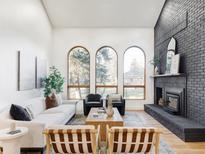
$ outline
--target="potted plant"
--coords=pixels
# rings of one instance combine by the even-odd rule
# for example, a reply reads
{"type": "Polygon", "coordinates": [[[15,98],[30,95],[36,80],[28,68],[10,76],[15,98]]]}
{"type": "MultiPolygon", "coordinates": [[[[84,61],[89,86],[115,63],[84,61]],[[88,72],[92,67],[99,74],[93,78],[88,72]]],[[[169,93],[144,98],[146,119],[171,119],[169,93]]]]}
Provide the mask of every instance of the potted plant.
{"type": "Polygon", "coordinates": [[[154,56],[154,58],[150,61],[150,65],[151,63],[154,67],[154,73],[155,75],[159,75],[160,73],[160,60],[161,60],[159,56],[154,56]]]}
{"type": "Polygon", "coordinates": [[[44,96],[46,99],[46,108],[48,108],[52,107],[57,106],[57,104],[55,94],[59,94],[59,93],[63,92],[64,76],[63,78],[61,74],[58,70],[58,69],[53,66],[51,68],[50,66],[49,75],[45,78],[43,79],[44,91],[44,96]]]}

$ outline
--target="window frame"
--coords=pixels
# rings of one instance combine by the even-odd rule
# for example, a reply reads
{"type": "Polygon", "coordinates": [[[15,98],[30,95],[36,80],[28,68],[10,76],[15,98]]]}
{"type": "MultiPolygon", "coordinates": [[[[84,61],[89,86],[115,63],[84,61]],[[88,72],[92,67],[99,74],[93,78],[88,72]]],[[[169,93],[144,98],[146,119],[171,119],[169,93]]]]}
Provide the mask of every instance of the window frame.
{"type": "Polygon", "coordinates": [[[100,47],[96,52],[95,57],[95,93],[97,93],[97,88],[116,88],[116,93],[118,93],[118,55],[116,51],[113,47],[105,45],[105,46],[100,47]],[[98,52],[103,48],[110,48],[115,52],[116,56],[116,60],[117,72],[117,76],[116,77],[117,81],[116,85],[97,85],[97,68],[96,70],[97,66],[96,68],[97,64],[97,56],[98,52]]]}
{"type": "Polygon", "coordinates": [[[72,47],[69,51],[67,57],[67,78],[68,76],[67,85],[67,99],[72,100],[83,100],[84,98],[79,99],[77,98],[71,98],[70,96],[69,89],[72,88],[88,88],[89,90],[89,94],[90,92],[90,84],[91,86],[90,82],[91,84],[90,78],[91,80],[90,73],[91,69],[90,64],[91,64],[90,60],[91,62],[90,54],[89,50],[83,46],[79,45],[72,47]],[[80,86],[76,85],[70,85],[69,82],[70,78],[69,65],[69,61],[70,53],[71,53],[73,49],[74,49],[76,48],[83,48],[89,55],[89,85],[78,85],[80,86]]]}
{"type": "Polygon", "coordinates": [[[124,51],[123,58],[123,97],[127,100],[146,100],[146,56],[145,52],[141,47],[134,45],[129,47],[124,51]],[[144,85],[125,85],[124,80],[125,80],[124,69],[125,57],[125,53],[131,48],[136,48],[140,49],[144,56],[144,85]],[[141,99],[134,98],[134,99],[125,98],[125,88],[143,88],[144,90],[144,97],[141,99]]]}

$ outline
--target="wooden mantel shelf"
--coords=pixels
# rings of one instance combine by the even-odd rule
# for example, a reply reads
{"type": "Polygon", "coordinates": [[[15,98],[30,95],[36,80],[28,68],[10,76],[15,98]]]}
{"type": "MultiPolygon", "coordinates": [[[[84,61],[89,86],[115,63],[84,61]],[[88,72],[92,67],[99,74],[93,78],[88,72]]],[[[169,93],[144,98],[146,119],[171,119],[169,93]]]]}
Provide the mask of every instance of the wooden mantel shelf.
{"type": "Polygon", "coordinates": [[[178,73],[176,74],[166,74],[154,75],[150,77],[154,78],[165,77],[178,77],[182,76],[183,77],[184,76],[185,78],[186,74],[184,73],[178,73]]]}

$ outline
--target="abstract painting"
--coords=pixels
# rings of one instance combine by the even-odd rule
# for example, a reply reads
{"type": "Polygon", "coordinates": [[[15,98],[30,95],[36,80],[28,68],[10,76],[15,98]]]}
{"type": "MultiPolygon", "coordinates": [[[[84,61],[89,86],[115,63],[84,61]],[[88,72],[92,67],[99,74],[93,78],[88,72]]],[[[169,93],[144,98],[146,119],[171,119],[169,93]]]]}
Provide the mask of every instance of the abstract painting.
{"type": "Polygon", "coordinates": [[[35,55],[33,53],[27,52],[18,51],[18,91],[29,90],[35,89],[35,55]]]}

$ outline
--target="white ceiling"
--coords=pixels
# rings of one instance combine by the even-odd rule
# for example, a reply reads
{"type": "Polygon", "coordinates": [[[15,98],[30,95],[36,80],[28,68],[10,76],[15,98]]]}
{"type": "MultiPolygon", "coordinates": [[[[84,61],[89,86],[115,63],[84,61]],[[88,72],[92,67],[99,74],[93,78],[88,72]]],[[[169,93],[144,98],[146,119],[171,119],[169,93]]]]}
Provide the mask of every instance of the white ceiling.
{"type": "Polygon", "coordinates": [[[46,9],[48,15],[54,27],[60,28],[73,27],[127,27],[148,28],[153,28],[155,25],[161,10],[165,1],[166,0],[43,0],[43,3],[46,9]]]}

